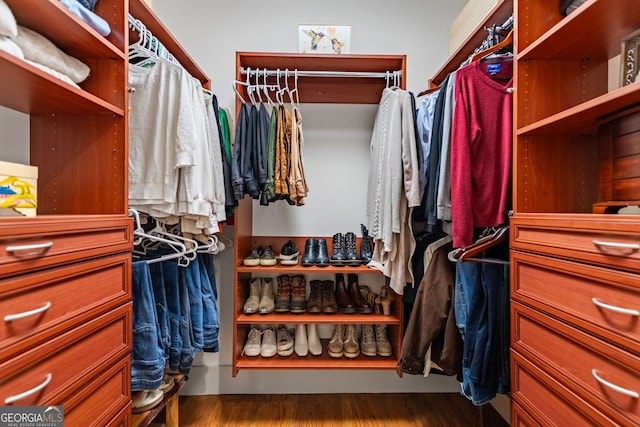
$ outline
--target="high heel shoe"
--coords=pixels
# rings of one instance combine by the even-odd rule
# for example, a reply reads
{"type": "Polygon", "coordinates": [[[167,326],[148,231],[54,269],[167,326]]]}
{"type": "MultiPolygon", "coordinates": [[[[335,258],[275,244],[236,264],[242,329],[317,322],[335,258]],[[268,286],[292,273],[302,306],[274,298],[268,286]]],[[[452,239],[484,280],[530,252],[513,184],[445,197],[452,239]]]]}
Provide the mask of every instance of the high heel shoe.
{"type": "Polygon", "coordinates": [[[390,311],[391,304],[394,299],[394,292],[388,285],[383,285],[380,291],[380,293],[375,299],[376,306],[381,306],[383,315],[387,316],[391,314],[390,311]]]}

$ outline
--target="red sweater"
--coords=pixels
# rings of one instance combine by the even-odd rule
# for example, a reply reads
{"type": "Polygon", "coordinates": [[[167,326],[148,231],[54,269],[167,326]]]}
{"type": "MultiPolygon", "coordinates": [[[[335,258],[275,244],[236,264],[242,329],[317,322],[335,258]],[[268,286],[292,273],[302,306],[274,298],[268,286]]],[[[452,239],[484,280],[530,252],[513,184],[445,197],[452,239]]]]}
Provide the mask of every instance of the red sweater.
{"type": "Polygon", "coordinates": [[[504,223],[510,187],[512,124],[512,75],[513,65],[511,61],[494,64],[475,61],[457,71],[455,83],[455,106],[452,124],[451,147],[451,189],[453,245],[456,249],[473,243],[473,227],[497,226],[504,223]],[[508,79],[494,80],[494,78],[504,76],[508,79]]]}

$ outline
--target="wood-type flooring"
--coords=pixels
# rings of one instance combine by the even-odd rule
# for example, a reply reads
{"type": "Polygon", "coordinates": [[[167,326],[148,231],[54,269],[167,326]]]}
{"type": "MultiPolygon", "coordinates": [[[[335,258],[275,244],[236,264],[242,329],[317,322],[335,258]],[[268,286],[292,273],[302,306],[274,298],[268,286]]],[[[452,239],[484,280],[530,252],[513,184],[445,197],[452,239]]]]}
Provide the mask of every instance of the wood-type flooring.
{"type": "Polygon", "coordinates": [[[179,411],[180,427],[330,427],[483,427],[503,427],[509,424],[491,407],[485,406],[481,411],[461,395],[453,393],[430,393],[428,394],[335,394],[227,395],[182,396],[179,399],[179,411]]]}

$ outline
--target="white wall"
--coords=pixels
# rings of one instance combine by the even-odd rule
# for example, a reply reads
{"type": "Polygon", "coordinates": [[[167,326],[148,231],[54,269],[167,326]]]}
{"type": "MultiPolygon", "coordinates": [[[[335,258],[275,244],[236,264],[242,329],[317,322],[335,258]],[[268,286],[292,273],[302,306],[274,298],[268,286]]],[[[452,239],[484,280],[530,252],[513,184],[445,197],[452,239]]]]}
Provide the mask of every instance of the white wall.
{"type": "MultiPolygon", "coordinates": [[[[370,54],[407,54],[407,89],[418,92],[426,88],[428,80],[447,58],[447,28],[466,1],[462,0],[437,1],[421,0],[388,2],[383,0],[351,1],[295,2],[279,0],[233,2],[154,0],[152,8],[211,78],[213,90],[221,105],[233,111],[235,100],[231,84],[235,76],[235,51],[296,52],[298,45],[298,24],[352,25],[351,53],[370,54]]],[[[305,207],[292,208],[282,202],[269,207],[254,206],[254,235],[331,235],[337,232],[353,231],[360,234],[359,224],[366,221],[364,213],[369,156],[369,145],[376,106],[302,104],[301,108],[305,141],[304,151],[305,171],[310,190],[305,207]]],[[[420,377],[406,375],[399,379],[395,372],[377,371],[323,371],[289,370],[265,371],[241,370],[236,378],[231,377],[232,300],[233,268],[231,250],[217,257],[219,298],[221,320],[220,353],[198,355],[184,394],[380,392],[459,392],[459,385],[452,378],[440,376],[420,377]]],[[[325,328],[320,333],[326,337],[331,331],[325,328]]]]}

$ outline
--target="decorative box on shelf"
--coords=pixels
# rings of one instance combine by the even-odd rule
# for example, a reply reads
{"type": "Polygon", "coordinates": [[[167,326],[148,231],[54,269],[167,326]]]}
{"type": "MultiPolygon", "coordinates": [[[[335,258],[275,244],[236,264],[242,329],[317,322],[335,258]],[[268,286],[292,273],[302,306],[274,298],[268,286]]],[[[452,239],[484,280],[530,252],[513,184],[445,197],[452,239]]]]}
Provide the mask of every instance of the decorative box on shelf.
{"type": "Polygon", "coordinates": [[[38,167],[15,163],[0,161],[0,216],[35,216],[37,205],[37,183],[38,167]]]}

